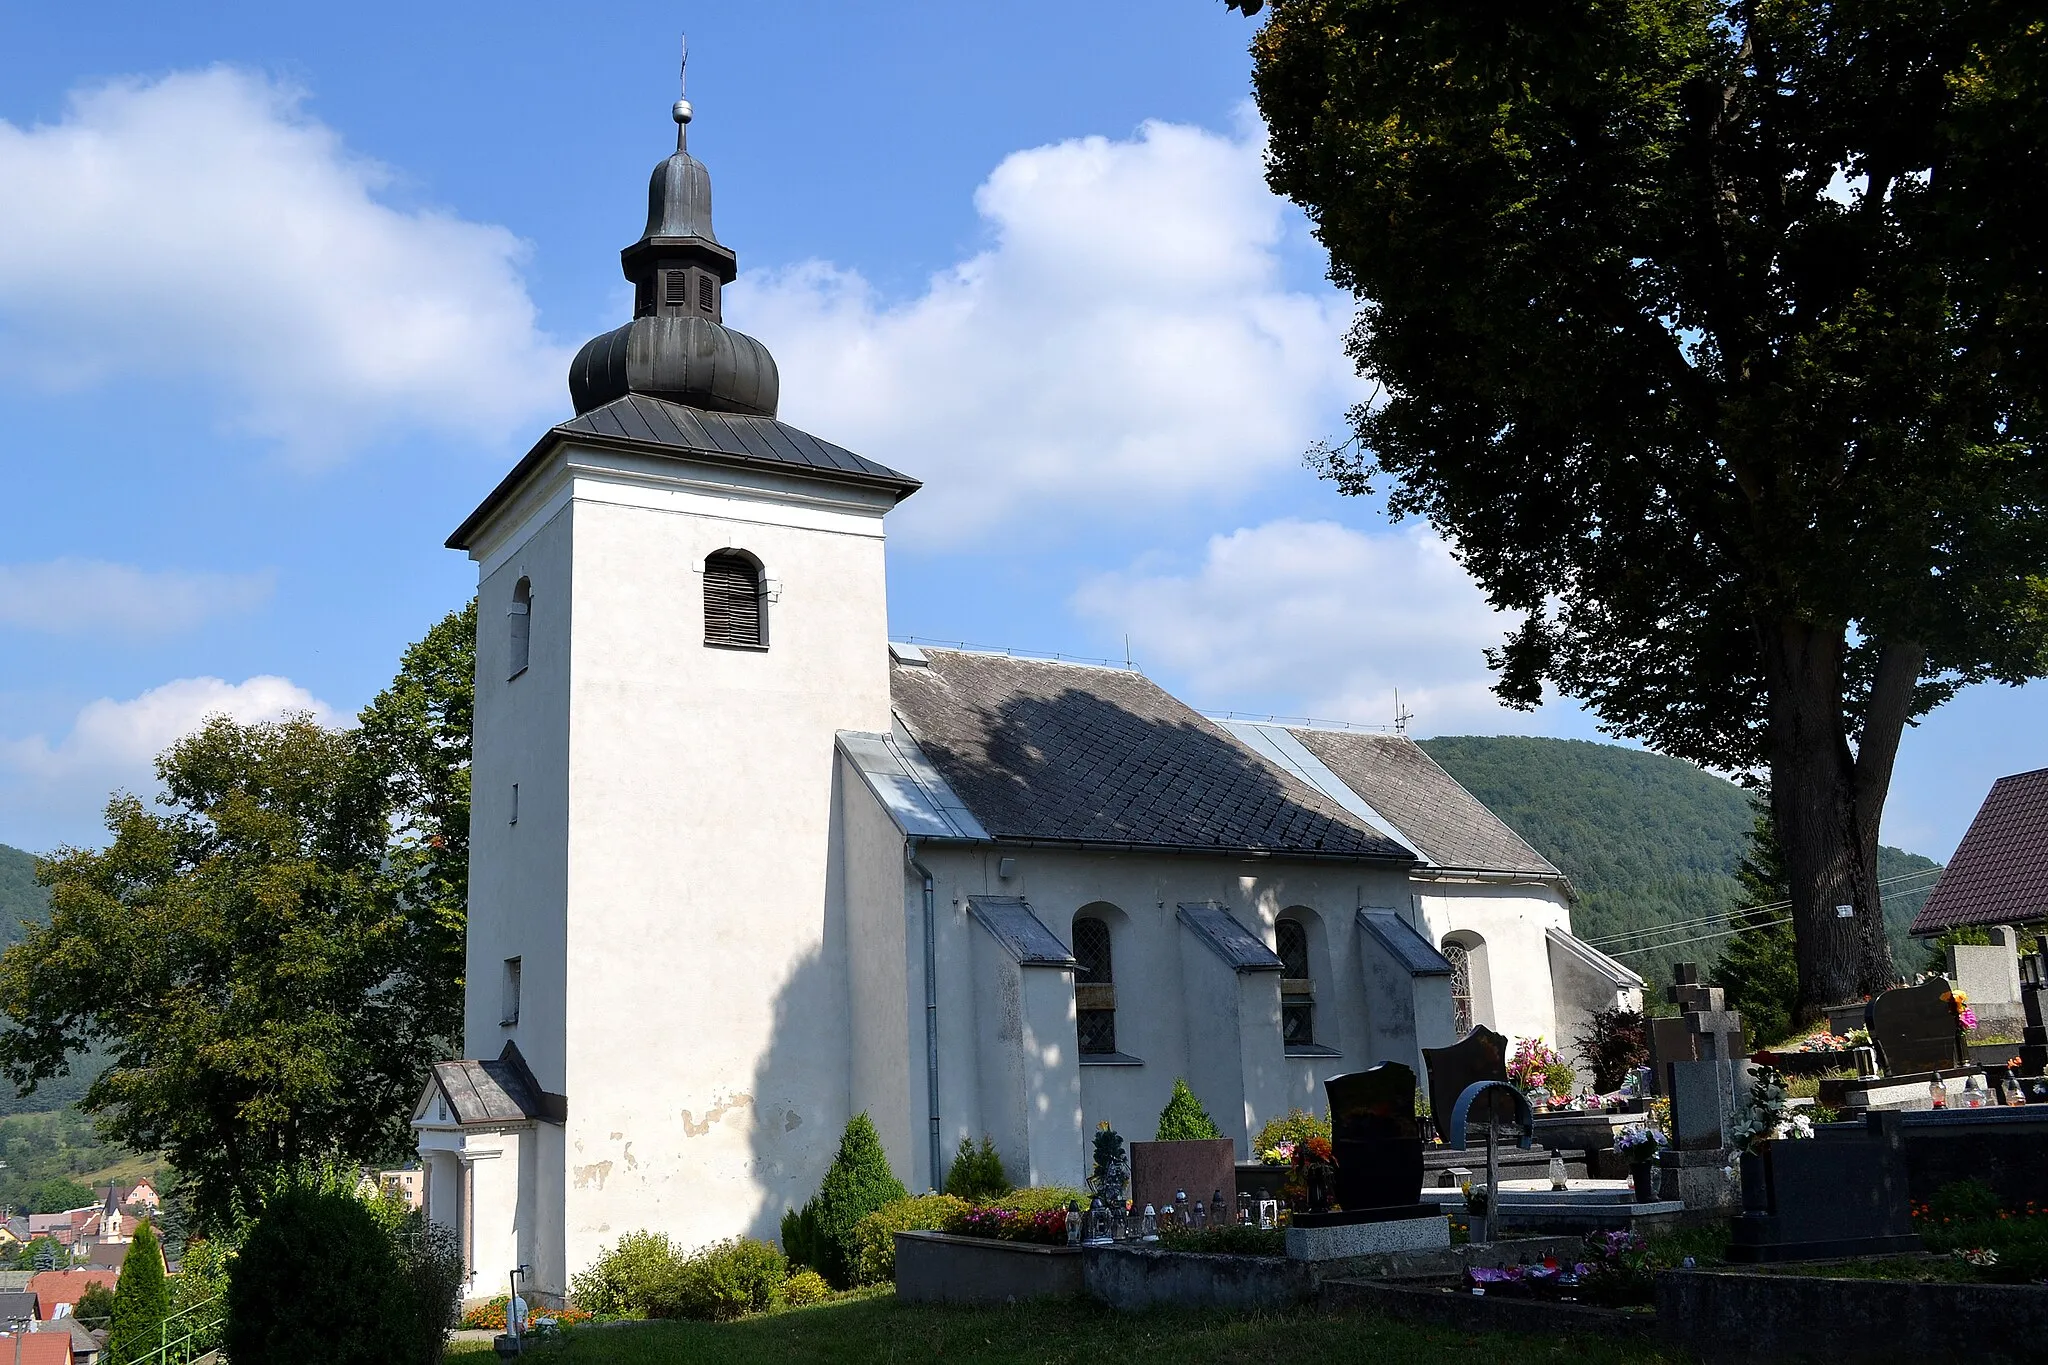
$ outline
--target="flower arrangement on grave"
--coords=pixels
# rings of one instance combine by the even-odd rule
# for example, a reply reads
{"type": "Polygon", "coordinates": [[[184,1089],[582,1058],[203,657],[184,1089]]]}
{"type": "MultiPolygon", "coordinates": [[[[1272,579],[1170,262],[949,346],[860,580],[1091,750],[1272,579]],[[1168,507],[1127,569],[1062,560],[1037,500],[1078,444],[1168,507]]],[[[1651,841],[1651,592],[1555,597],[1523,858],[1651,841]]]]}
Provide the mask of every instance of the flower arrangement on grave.
{"type": "Polygon", "coordinates": [[[1749,1102],[1743,1116],[1736,1122],[1732,1134],[1738,1147],[1747,1152],[1758,1153],[1765,1142],[1774,1140],[1813,1138],[1814,1134],[1811,1118],[1795,1110],[1783,1075],[1770,1065],[1759,1065],[1753,1068],[1749,1102]]]}
{"type": "Polygon", "coordinates": [[[976,1206],[950,1214],[942,1230],[954,1235],[1047,1245],[1064,1245],[1066,1241],[1066,1213],[1062,1208],[1025,1212],[993,1206],[976,1206]]]}
{"type": "Polygon", "coordinates": [[[1093,1140],[1093,1167],[1089,1183],[1090,1191],[1102,1200],[1105,1207],[1118,1207],[1125,1203],[1130,1174],[1125,1140],[1105,1121],[1101,1121],[1093,1140]]]}
{"type": "Polygon", "coordinates": [[[1950,1004],[1955,1013],[1959,1029],[1966,1031],[1975,1028],[1978,1021],[1973,1009],[1969,1006],[1967,994],[1960,990],[1951,990],[1944,993],[1942,998],[1950,1004]]]}
{"type": "Polygon", "coordinates": [[[1666,1145],[1666,1139],[1661,1132],[1645,1124],[1640,1124],[1629,1127],[1616,1136],[1614,1147],[1617,1153],[1627,1156],[1632,1164],[1644,1164],[1653,1160],[1660,1149],[1666,1145]]]}
{"type": "Polygon", "coordinates": [[[1281,1196],[1290,1209],[1302,1212],[1323,1212],[1332,1207],[1335,1184],[1335,1163],[1331,1139],[1312,1134],[1293,1145],[1289,1178],[1282,1187],[1281,1196]]]}
{"type": "Polygon", "coordinates": [[[1292,1166],[1296,1149],[1303,1140],[1313,1137],[1331,1138],[1332,1131],[1329,1121],[1297,1107],[1284,1116],[1276,1116],[1265,1125],[1253,1141],[1252,1146],[1262,1164],[1273,1166],[1292,1166]]]}
{"type": "Polygon", "coordinates": [[[1568,1102],[1576,1074],[1557,1052],[1550,1048],[1538,1036],[1524,1039],[1518,1044],[1507,1068],[1509,1079],[1527,1095],[1533,1105],[1568,1102]]]}

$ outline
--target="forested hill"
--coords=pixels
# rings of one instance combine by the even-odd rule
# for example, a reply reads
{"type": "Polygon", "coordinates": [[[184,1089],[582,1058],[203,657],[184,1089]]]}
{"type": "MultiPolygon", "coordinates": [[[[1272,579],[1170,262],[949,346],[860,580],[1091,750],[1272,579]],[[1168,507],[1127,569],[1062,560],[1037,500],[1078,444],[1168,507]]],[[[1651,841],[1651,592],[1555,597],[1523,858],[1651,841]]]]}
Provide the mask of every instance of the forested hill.
{"type": "MultiPolygon", "coordinates": [[[[48,890],[35,881],[35,855],[0,843],[0,949],[15,944],[24,938],[23,921],[35,924],[47,923],[49,912],[48,890]]],[[[72,1074],[42,1083],[31,1097],[17,1098],[13,1086],[0,1079],[0,1115],[63,1108],[80,1098],[97,1067],[89,1065],[75,1066],[72,1074]]]]}
{"type": "MultiPolygon", "coordinates": [[[[1652,984],[1652,999],[1660,998],[1674,960],[1694,960],[1710,967],[1723,939],[1676,943],[1721,928],[1719,924],[1616,941],[1613,936],[1725,912],[1744,900],[1735,873],[1746,852],[1753,816],[1748,792],[1681,760],[1616,745],[1546,738],[1457,736],[1420,741],[1432,758],[1570,877],[1580,897],[1573,910],[1574,931],[1619,956],[1652,984]],[[1626,951],[1646,942],[1670,945],[1645,952],[1626,951]]],[[[1884,909],[1900,968],[1917,969],[1928,952],[1904,933],[1931,883],[1923,878],[1906,893],[1887,896],[1884,909]]],[[[1927,858],[1887,848],[1880,855],[1881,878],[1936,866],[1927,858]]]]}

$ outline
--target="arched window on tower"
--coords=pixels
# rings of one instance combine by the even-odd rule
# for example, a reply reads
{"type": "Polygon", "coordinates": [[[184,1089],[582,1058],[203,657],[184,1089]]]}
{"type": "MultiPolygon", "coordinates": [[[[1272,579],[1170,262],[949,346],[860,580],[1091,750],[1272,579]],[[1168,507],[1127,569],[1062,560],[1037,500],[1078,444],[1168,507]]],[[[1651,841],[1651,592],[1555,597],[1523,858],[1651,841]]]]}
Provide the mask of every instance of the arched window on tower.
{"type": "Polygon", "coordinates": [[[1110,928],[1103,919],[1078,916],[1073,922],[1073,954],[1079,964],[1075,977],[1075,992],[1078,1050],[1083,1056],[1117,1053],[1115,1022],[1115,996],[1110,928]]]}
{"type": "Polygon", "coordinates": [[[761,565],[744,552],[724,549],[707,557],[704,567],[704,641],[707,646],[764,650],[767,645],[761,565]]]}
{"type": "Polygon", "coordinates": [[[1283,1043],[1287,1048],[1312,1047],[1316,1044],[1314,1021],[1314,986],[1310,964],[1309,939],[1306,926],[1297,919],[1281,919],[1276,924],[1276,953],[1282,964],[1281,983],[1283,1043]]]}
{"type": "Polygon", "coordinates": [[[522,577],[515,585],[507,613],[508,679],[515,678],[525,671],[529,666],[531,622],[531,587],[529,579],[522,577]]]}

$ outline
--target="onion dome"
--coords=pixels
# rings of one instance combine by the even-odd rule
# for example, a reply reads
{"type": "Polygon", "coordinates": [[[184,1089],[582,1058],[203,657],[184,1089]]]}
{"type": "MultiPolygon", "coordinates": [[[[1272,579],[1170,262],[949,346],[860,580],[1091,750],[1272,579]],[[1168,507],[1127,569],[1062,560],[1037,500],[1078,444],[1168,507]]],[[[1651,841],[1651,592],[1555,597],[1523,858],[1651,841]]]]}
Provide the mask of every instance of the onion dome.
{"type": "Polygon", "coordinates": [[[686,138],[693,111],[687,99],[678,99],[672,111],[678,127],[677,151],[655,168],[650,182],[648,218],[642,237],[622,252],[623,273],[635,286],[634,321],[586,343],[572,363],[569,380],[574,407],[579,415],[630,394],[641,394],[711,411],[774,417],[780,383],[774,359],[762,342],[722,325],[722,291],[736,277],[736,255],[717,240],[712,226],[710,178],[705,166],[687,152],[686,138]]]}

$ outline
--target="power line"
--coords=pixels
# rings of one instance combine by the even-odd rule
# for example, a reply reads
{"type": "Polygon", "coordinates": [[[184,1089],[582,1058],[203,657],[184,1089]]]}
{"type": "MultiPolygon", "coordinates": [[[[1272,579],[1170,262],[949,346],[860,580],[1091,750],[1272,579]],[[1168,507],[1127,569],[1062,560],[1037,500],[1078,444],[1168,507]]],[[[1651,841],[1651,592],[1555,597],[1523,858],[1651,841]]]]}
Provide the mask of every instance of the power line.
{"type": "MultiPolygon", "coordinates": [[[[1596,947],[1638,937],[1676,931],[1718,921],[1737,915],[1787,909],[1792,904],[1788,899],[1737,907],[1727,910],[1638,929],[1628,930],[1583,940],[1596,947]]],[[[1877,885],[1881,889],[1917,879],[1938,875],[1943,869],[1937,866],[1880,880],[1877,885]]]]}
{"type": "Polygon", "coordinates": [[[1787,917],[1766,923],[1751,925],[1738,929],[1730,929],[1671,942],[1612,952],[1608,956],[1621,957],[1646,954],[1677,947],[1722,938],[1756,929],[1766,929],[1791,924],[1791,917],[1787,917]]]}

